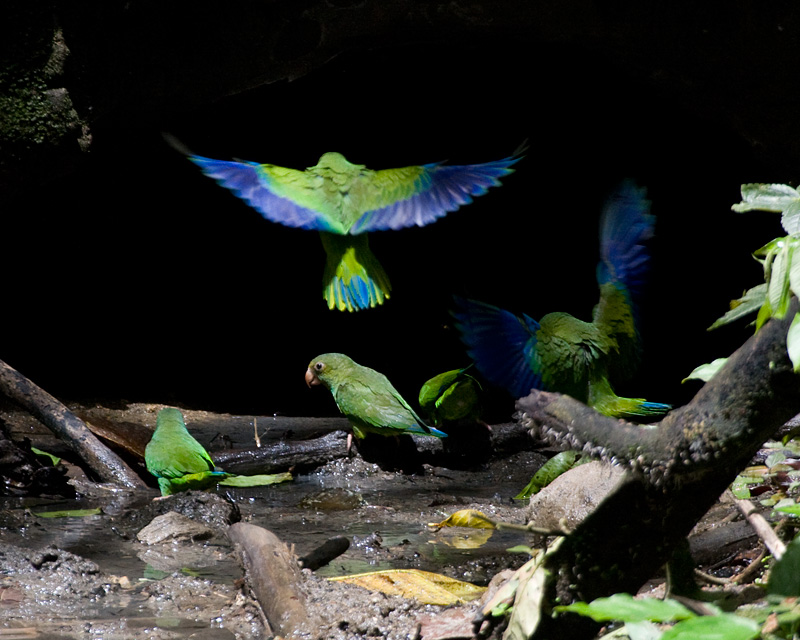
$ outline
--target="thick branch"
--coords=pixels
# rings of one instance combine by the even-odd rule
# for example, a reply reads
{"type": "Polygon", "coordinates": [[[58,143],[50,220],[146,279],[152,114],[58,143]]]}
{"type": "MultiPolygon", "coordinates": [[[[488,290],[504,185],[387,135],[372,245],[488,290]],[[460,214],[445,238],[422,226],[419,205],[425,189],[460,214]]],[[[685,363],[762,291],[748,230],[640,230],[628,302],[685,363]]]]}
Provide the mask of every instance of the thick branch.
{"type": "MultiPolygon", "coordinates": [[[[517,401],[522,424],[539,427],[548,438],[583,448],[598,456],[626,464],[633,472],[588,518],[581,523],[548,560],[547,567],[554,577],[540,603],[545,610],[554,602],[589,600],[616,592],[634,592],[666,562],[673,551],[761,446],[782,424],[800,411],[800,376],[794,375],[786,350],[786,332],[798,307],[796,299],[784,320],[770,322],[731,356],[726,366],[684,407],[673,412],[655,427],[638,427],[600,416],[575,400],[554,394],[536,393],[517,401]]],[[[572,616],[544,617],[532,637],[589,637],[595,629],[572,616]]]]}
{"type": "Polygon", "coordinates": [[[116,483],[131,487],[145,487],[144,482],[120,458],[101,443],[90,431],[83,422],[55,398],[29,380],[4,362],[0,360],[0,391],[12,400],[19,404],[37,418],[70,446],[80,457],[103,481],[116,483]]]}
{"type": "Polygon", "coordinates": [[[648,475],[657,483],[700,481],[738,472],[760,445],[800,410],[800,377],[793,373],[786,349],[786,332],[798,305],[795,299],[785,320],[770,322],[731,356],[723,369],[702,387],[690,404],[671,412],[658,425],[640,426],[604,416],[569,397],[537,391],[517,402],[518,418],[523,424],[540,429],[543,436],[554,442],[585,451],[599,458],[625,464],[648,475]]]}

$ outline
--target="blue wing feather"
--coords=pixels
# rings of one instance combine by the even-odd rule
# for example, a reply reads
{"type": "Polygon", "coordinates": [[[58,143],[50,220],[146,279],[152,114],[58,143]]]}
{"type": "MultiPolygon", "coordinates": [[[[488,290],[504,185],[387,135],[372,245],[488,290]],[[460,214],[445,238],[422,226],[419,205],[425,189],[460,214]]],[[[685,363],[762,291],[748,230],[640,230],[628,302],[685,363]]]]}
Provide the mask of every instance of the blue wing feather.
{"type": "Polygon", "coordinates": [[[188,158],[202,169],[204,174],[214,179],[222,186],[229,189],[237,196],[245,201],[270,221],[296,228],[341,233],[340,229],[334,226],[318,212],[301,206],[286,198],[280,197],[271,191],[263,175],[258,169],[260,165],[254,162],[223,161],[193,155],[188,158]]]}
{"type": "Polygon", "coordinates": [[[541,326],[537,321],[524,314],[520,317],[510,312],[485,303],[458,297],[454,297],[457,308],[452,313],[468,353],[475,363],[476,367],[488,381],[507,390],[516,398],[528,395],[533,388],[542,388],[541,364],[537,350],[537,332],[541,326]]]}
{"type": "Polygon", "coordinates": [[[438,163],[423,165],[422,171],[413,186],[408,197],[381,208],[365,212],[350,228],[349,233],[353,234],[381,230],[394,230],[414,226],[424,226],[471,202],[473,197],[486,193],[489,188],[500,184],[499,178],[512,172],[511,166],[520,160],[522,156],[518,153],[505,159],[476,165],[445,165],[438,163]]]}
{"type": "Polygon", "coordinates": [[[600,224],[601,248],[601,259],[597,271],[598,284],[602,285],[610,281],[623,286],[627,291],[632,301],[638,300],[641,296],[649,270],[649,252],[645,243],[653,236],[655,217],[649,213],[650,203],[645,197],[645,189],[637,187],[633,181],[625,180],[607,202],[603,211],[600,224]]]}

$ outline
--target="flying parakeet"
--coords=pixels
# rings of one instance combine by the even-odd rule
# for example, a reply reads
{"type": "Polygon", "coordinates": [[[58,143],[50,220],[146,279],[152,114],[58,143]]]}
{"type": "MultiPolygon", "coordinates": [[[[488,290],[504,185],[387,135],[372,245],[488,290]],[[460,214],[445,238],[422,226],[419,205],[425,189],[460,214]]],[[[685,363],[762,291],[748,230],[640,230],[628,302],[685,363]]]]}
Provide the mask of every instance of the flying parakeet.
{"type": "Polygon", "coordinates": [[[481,387],[477,380],[466,372],[469,367],[445,372],[434,377],[424,383],[419,394],[419,403],[421,408],[435,426],[440,426],[445,423],[467,420],[474,422],[480,421],[480,396],[481,387]]]}
{"type": "Polygon", "coordinates": [[[157,417],[157,425],[152,437],[145,449],[145,461],[148,471],[157,478],[162,496],[167,496],[180,491],[208,489],[231,475],[215,469],[214,463],[204,448],[186,429],[182,413],[173,407],[160,410],[157,417]]]}
{"type": "Polygon", "coordinates": [[[640,344],[637,326],[637,302],[640,298],[649,264],[649,255],[644,243],[653,235],[655,219],[650,213],[644,190],[639,188],[631,181],[625,181],[605,205],[600,224],[600,261],[596,270],[601,299],[594,309],[592,322],[583,322],[564,312],[549,313],[538,322],[525,314],[519,316],[486,303],[460,298],[455,299],[457,308],[453,313],[462,340],[481,374],[490,382],[506,389],[516,398],[525,396],[534,388],[564,393],[584,402],[599,412],[614,417],[656,417],[670,410],[670,405],[616,396],[609,380],[622,380],[631,376],[640,356],[640,344]]]}
{"type": "Polygon", "coordinates": [[[416,434],[440,437],[447,437],[445,433],[427,425],[414,411],[384,375],[370,368],[358,364],[346,355],[338,353],[327,353],[314,358],[309,365],[305,375],[305,380],[309,387],[321,384],[330,390],[339,409],[350,421],[355,437],[361,439],[370,433],[388,436],[407,434],[416,434]]]}
{"type": "Polygon", "coordinates": [[[168,138],[172,145],[185,153],[203,172],[244,200],[268,220],[291,227],[319,231],[327,257],[323,280],[323,296],[330,309],[356,311],[382,304],[392,289],[388,277],[368,245],[368,233],[380,230],[395,230],[413,226],[424,226],[472,201],[472,197],[484,194],[489,188],[500,184],[498,179],[512,172],[511,166],[519,160],[524,149],[505,159],[476,165],[452,166],[437,163],[376,171],[347,161],[342,154],[331,152],[323,154],[317,164],[304,171],[248,161],[222,161],[191,154],[176,141],[168,138]]]}

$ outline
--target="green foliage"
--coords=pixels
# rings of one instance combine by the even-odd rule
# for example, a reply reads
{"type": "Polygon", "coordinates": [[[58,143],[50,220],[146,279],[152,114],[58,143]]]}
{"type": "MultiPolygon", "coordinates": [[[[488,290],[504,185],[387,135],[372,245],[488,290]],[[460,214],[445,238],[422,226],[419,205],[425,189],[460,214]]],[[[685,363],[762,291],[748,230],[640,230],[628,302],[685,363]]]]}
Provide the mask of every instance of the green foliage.
{"type": "MultiPolygon", "coordinates": [[[[788,235],[774,239],[752,254],[763,266],[765,283],[748,290],[741,298],[732,302],[730,310],[710,326],[709,330],[722,326],[758,310],[754,326],[757,332],[769,318],[785,318],[792,296],[800,294],[800,260],[795,260],[796,249],[800,246],[800,192],[788,185],[776,184],[744,184],[741,188],[742,202],[732,206],[732,210],[740,213],[757,210],[782,213],[781,224],[788,235]]],[[[795,371],[800,371],[800,314],[796,314],[787,337],[787,349],[795,371]]]]}
{"type": "Polygon", "coordinates": [[[557,477],[571,468],[576,466],[576,462],[580,456],[579,452],[572,450],[566,450],[557,454],[540,467],[526,486],[514,499],[519,500],[527,499],[532,495],[537,493],[543,488],[552,482],[557,477]]]}
{"type": "Polygon", "coordinates": [[[288,472],[282,472],[284,473],[272,474],[238,475],[233,475],[220,480],[218,484],[226,486],[243,487],[265,486],[290,481],[292,480],[292,474],[288,472]]]}
{"type": "Polygon", "coordinates": [[[49,461],[52,466],[57,466],[60,462],[62,459],[48,452],[39,449],[35,447],[31,446],[31,451],[38,456],[44,457],[49,461]]]}
{"type": "Polygon", "coordinates": [[[767,587],[768,593],[785,597],[796,597],[800,596],[800,537],[795,537],[787,546],[785,553],[774,565],[771,569],[767,587]]]}
{"type": "Polygon", "coordinates": [[[759,636],[760,626],[755,620],[733,614],[718,612],[708,616],[698,616],[675,600],[660,600],[652,598],[635,598],[628,594],[616,594],[607,598],[598,598],[590,603],[578,602],[565,606],[554,606],[555,612],[570,612],[589,617],[599,622],[618,621],[625,622],[627,634],[630,638],[657,640],[748,640],[759,636]],[[664,632],[651,625],[642,625],[647,622],[676,623],[664,632]]]}
{"type": "Polygon", "coordinates": [[[598,622],[602,622],[615,620],[629,622],[647,620],[655,622],[671,622],[690,618],[695,615],[683,605],[674,600],[662,600],[651,598],[635,598],[629,594],[621,593],[604,598],[598,598],[590,603],[576,602],[569,605],[553,607],[555,612],[570,612],[589,617],[598,622]]]}
{"type": "Polygon", "coordinates": [[[684,383],[689,380],[698,379],[706,382],[722,368],[727,361],[727,358],[719,358],[710,363],[698,366],[685,378],[681,381],[684,383]]]}
{"type": "Polygon", "coordinates": [[[767,289],[767,283],[762,283],[746,291],[741,298],[731,302],[729,311],[711,325],[708,329],[709,331],[744,317],[760,309],[766,299],[767,289]]]}
{"type": "Polygon", "coordinates": [[[57,518],[80,517],[85,517],[97,515],[101,515],[102,513],[101,508],[90,508],[86,509],[63,510],[39,512],[34,513],[35,516],[43,518],[57,518]]]}

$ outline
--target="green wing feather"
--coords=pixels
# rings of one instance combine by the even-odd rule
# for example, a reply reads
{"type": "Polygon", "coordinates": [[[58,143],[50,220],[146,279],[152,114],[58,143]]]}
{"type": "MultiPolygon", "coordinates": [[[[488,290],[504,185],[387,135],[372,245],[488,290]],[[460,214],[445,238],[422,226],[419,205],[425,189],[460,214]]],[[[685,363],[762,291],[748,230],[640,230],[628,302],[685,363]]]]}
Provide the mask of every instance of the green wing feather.
{"type": "Polygon", "coordinates": [[[403,433],[414,433],[427,434],[422,420],[392,386],[384,384],[381,380],[372,378],[368,380],[354,379],[341,383],[334,394],[337,405],[345,416],[362,432],[369,432],[385,435],[395,435],[403,433]]]}

